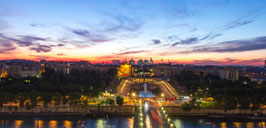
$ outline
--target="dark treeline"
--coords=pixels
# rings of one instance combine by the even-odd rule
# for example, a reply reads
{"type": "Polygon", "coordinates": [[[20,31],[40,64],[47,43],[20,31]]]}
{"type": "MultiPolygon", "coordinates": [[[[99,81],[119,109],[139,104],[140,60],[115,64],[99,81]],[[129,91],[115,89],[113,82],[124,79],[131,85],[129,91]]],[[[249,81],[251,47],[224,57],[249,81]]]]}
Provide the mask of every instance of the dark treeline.
{"type": "Polygon", "coordinates": [[[185,71],[180,74],[175,76],[175,79],[182,85],[186,87],[193,97],[191,103],[187,103],[183,104],[187,109],[191,108],[204,107],[221,108],[219,109],[229,110],[238,108],[241,109],[250,109],[255,110],[259,109],[262,105],[266,104],[266,94],[265,96],[266,88],[266,82],[259,85],[257,82],[252,82],[249,78],[245,77],[240,77],[239,80],[234,81],[228,80],[223,80],[216,76],[209,75],[205,76],[196,74],[190,71],[185,71]],[[213,97],[214,101],[210,104],[205,104],[200,102],[200,99],[205,98],[205,99],[209,97],[213,97]]]}
{"type": "Polygon", "coordinates": [[[74,104],[78,103],[81,95],[89,97],[96,97],[101,92],[103,92],[110,82],[115,76],[117,70],[110,70],[106,73],[102,73],[94,71],[86,71],[88,70],[82,71],[73,69],[69,75],[65,75],[56,73],[52,69],[46,68],[44,73],[38,78],[37,77],[15,78],[9,77],[1,79],[0,86],[0,107],[2,104],[15,101],[16,102],[21,102],[21,104],[29,98],[31,105],[36,105],[38,100],[44,101],[44,104],[48,104],[53,100],[59,104],[61,102],[65,103],[68,102],[74,104]],[[37,100],[38,96],[41,98],[37,100]]]}

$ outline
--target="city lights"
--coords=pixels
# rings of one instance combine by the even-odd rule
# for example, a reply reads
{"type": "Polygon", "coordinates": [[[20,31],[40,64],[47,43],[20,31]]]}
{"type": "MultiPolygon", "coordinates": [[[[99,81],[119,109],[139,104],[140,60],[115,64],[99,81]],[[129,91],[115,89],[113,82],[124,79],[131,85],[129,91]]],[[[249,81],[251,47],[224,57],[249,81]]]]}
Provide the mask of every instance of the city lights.
{"type": "Polygon", "coordinates": [[[0,128],[23,127],[64,127],[68,128],[81,127],[97,128],[114,127],[150,128],[209,127],[266,127],[266,99],[265,95],[266,89],[266,0],[180,0],[136,0],[132,1],[118,0],[113,1],[107,0],[45,0],[41,1],[33,0],[0,0],[0,116],[0,128]],[[20,115],[32,118],[17,118],[20,115]]]}

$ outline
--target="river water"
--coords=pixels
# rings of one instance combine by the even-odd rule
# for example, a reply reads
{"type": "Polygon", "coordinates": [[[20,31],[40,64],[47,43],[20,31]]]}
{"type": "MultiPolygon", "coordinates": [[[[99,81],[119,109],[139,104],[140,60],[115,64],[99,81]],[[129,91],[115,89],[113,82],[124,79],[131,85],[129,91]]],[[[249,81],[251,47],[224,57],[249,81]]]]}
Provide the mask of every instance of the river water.
{"type": "MultiPolygon", "coordinates": [[[[68,117],[0,117],[0,128],[132,128],[133,126],[133,118],[131,117],[108,118],[85,118],[70,116],[66,116],[68,117]]],[[[177,128],[217,128],[215,127],[222,128],[266,128],[266,121],[250,121],[246,120],[218,119],[220,120],[214,119],[209,119],[192,117],[186,118],[176,117],[172,119],[177,128]]]]}

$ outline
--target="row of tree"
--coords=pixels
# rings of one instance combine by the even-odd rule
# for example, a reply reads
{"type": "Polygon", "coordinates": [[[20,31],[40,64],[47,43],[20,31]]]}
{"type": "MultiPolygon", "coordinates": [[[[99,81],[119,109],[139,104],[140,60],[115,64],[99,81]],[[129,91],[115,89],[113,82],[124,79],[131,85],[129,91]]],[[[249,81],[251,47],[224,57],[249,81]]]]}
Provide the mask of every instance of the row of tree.
{"type": "Polygon", "coordinates": [[[43,102],[46,105],[53,100],[57,103],[64,103],[77,104],[81,95],[92,98],[97,97],[100,93],[104,91],[113,78],[114,79],[116,74],[116,70],[112,69],[105,73],[87,70],[77,70],[73,69],[69,75],[66,75],[54,72],[54,69],[46,68],[44,73],[38,78],[37,77],[15,78],[9,77],[1,78],[0,83],[0,106],[5,103],[12,102],[17,102],[15,101],[21,102],[21,106],[23,101],[29,100],[31,106],[36,106],[38,100],[43,102]],[[60,97],[62,99],[59,101],[60,97]]]}
{"type": "Polygon", "coordinates": [[[4,106],[3,105],[3,104],[12,103],[19,103],[20,108],[21,107],[24,107],[25,104],[29,104],[32,107],[38,106],[37,105],[38,102],[42,102],[44,106],[45,107],[46,107],[53,102],[54,102],[54,105],[65,104],[76,105],[80,104],[84,104],[85,103],[81,103],[81,94],[79,93],[71,93],[67,96],[63,96],[62,94],[58,92],[54,93],[48,92],[43,92],[43,93],[36,91],[30,91],[32,92],[19,93],[15,95],[14,93],[6,92],[2,92],[0,95],[0,107],[4,106]]]}
{"type": "Polygon", "coordinates": [[[255,110],[259,109],[262,105],[266,105],[266,94],[265,96],[266,88],[266,82],[259,84],[250,80],[249,78],[245,77],[240,77],[239,80],[232,81],[230,80],[225,80],[221,79],[217,76],[207,75],[208,76],[203,75],[199,75],[194,73],[190,71],[185,71],[180,74],[175,76],[175,80],[177,80],[181,85],[185,86],[192,95],[194,99],[189,103],[185,103],[182,105],[184,109],[188,109],[195,108],[203,106],[204,103],[200,103],[201,99],[208,99],[206,98],[211,97],[214,99],[209,106],[209,107],[222,109],[226,110],[237,109],[235,108],[244,109],[250,109],[255,110]]]}

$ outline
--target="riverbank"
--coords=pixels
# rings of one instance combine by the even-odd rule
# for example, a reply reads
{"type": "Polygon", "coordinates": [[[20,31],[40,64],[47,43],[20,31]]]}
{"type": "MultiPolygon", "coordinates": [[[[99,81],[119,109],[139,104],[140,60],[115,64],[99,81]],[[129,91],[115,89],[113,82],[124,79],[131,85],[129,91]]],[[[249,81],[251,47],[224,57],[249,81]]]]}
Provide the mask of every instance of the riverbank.
{"type": "MultiPolygon", "coordinates": [[[[86,106],[88,107],[80,106],[60,106],[50,107],[46,108],[38,106],[29,110],[25,108],[16,108],[18,109],[6,107],[0,108],[0,116],[65,116],[98,117],[104,117],[102,118],[108,117],[129,116],[133,116],[134,114],[134,107],[129,105],[127,106],[99,106],[101,107],[95,106],[86,106]]],[[[225,112],[224,110],[214,109],[193,109],[190,111],[185,111],[180,108],[181,107],[173,106],[167,106],[165,108],[167,112],[170,116],[187,117],[194,117],[219,118],[236,118],[241,119],[262,120],[266,120],[266,111],[265,109],[256,111],[246,110],[229,110],[225,112]]]]}
{"type": "Polygon", "coordinates": [[[173,107],[167,106],[169,107],[165,107],[166,111],[168,112],[170,116],[189,117],[199,117],[214,118],[218,119],[218,118],[222,119],[233,118],[241,119],[260,120],[266,120],[266,110],[264,109],[259,110],[255,111],[247,110],[238,110],[240,109],[233,110],[229,110],[225,111],[220,109],[193,109],[189,111],[185,111],[183,110],[179,107],[173,107]]]}
{"type": "Polygon", "coordinates": [[[101,107],[95,106],[89,106],[85,107],[83,106],[76,106],[74,107],[68,106],[69,107],[63,106],[48,107],[46,108],[38,106],[29,110],[23,107],[21,108],[14,108],[6,107],[0,108],[0,116],[87,116],[92,117],[119,116],[133,116],[134,114],[134,107],[132,106],[99,106],[101,107]]]}

